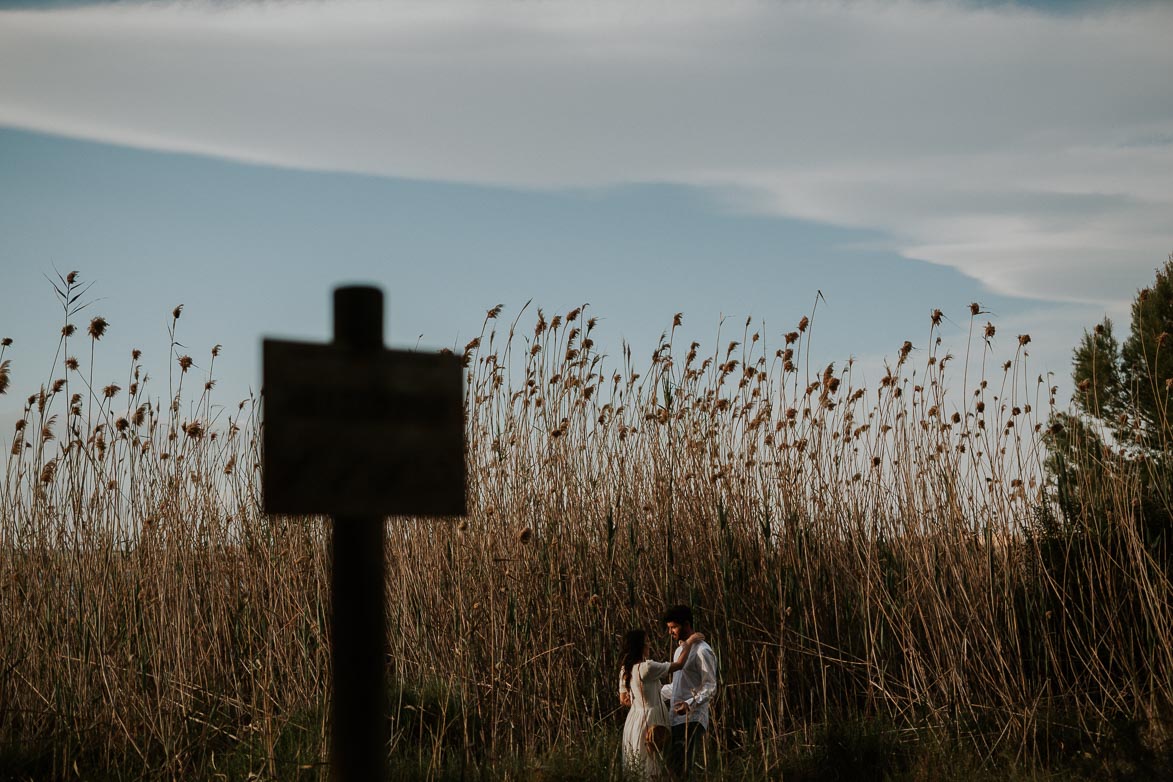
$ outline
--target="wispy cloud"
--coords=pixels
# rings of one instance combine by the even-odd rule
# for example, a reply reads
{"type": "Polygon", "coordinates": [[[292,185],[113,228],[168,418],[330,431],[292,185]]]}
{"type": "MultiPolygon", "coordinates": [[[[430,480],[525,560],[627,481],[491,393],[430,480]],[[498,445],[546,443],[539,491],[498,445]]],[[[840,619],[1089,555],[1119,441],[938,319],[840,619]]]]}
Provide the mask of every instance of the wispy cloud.
{"type": "Polygon", "coordinates": [[[523,187],[590,187],[633,182],[666,182],[721,188],[740,208],[881,231],[907,256],[953,266],[1000,292],[1119,308],[1173,246],[1173,7],[1153,5],[1052,16],[1011,6],[980,7],[949,2],[763,3],[586,3],[337,2],[191,5],[119,4],[41,12],[0,12],[0,124],[143,147],[192,152],[275,165],[523,187]]]}

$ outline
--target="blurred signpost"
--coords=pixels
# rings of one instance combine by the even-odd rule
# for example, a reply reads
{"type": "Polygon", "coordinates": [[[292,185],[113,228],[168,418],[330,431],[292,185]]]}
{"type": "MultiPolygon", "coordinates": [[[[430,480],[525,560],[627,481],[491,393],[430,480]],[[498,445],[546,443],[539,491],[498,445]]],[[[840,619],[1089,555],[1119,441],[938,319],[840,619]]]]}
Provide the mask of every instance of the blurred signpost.
{"type": "Polygon", "coordinates": [[[265,339],[263,346],[263,509],[269,514],[332,515],[332,639],[333,681],[331,761],[335,780],[386,780],[385,583],[385,515],[443,516],[465,514],[464,414],[461,363],[455,355],[386,350],[383,345],[383,295],[373,287],[341,287],[333,291],[334,343],[325,345],[265,339]]]}

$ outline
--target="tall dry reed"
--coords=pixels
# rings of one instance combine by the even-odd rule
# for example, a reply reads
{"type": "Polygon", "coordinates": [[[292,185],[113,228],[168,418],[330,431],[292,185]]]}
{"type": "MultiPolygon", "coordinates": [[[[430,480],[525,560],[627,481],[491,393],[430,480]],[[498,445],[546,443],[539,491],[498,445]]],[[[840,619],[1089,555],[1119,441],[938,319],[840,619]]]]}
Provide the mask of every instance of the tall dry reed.
{"type": "MultiPolygon", "coordinates": [[[[617,640],[628,627],[656,628],[655,617],[668,602],[691,602],[720,657],[722,687],[715,709],[714,746],[768,774],[794,740],[836,720],[881,719],[898,731],[935,731],[988,756],[1041,757],[1056,725],[1093,743],[1119,718],[1135,719],[1160,741],[1173,688],[1168,574],[1129,529],[1127,519],[1145,476],[1121,468],[1101,478],[1113,544],[1058,510],[1044,466],[1055,392],[1028,370],[1026,334],[1003,364],[993,357],[994,329],[974,305],[968,341],[949,354],[937,334],[943,313],[931,313],[917,351],[906,341],[876,388],[857,384],[852,365],[810,367],[811,320],[779,335],[746,326],[709,346],[677,344],[678,315],[649,360],[604,354],[592,336],[597,321],[584,309],[504,324],[496,307],[466,349],[470,515],[460,520],[391,519],[388,527],[389,663],[394,753],[439,766],[447,758],[480,767],[582,741],[584,735],[617,730],[617,640]]],[[[111,325],[96,317],[78,334],[74,276],[60,281],[65,320],[55,376],[31,394],[12,438],[0,495],[0,595],[5,631],[0,639],[0,754],[48,776],[67,776],[73,767],[135,769],[154,776],[324,774],[328,676],[328,520],[265,516],[259,512],[259,400],[221,406],[215,396],[214,347],[202,370],[175,342],[181,309],[174,309],[166,390],[149,381],[136,350],[121,380],[95,381],[97,343],[111,325]]],[[[0,383],[22,382],[0,352],[0,383]]]]}

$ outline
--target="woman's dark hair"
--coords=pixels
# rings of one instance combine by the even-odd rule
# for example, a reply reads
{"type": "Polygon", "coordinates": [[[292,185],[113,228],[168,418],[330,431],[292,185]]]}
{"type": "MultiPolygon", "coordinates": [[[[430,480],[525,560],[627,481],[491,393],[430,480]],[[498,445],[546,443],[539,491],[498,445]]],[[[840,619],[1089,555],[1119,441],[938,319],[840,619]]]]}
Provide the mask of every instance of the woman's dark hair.
{"type": "Polygon", "coordinates": [[[644,630],[635,629],[627,632],[624,638],[624,646],[622,654],[623,685],[630,690],[630,682],[633,666],[642,660],[644,648],[646,644],[647,634],[644,630]]]}

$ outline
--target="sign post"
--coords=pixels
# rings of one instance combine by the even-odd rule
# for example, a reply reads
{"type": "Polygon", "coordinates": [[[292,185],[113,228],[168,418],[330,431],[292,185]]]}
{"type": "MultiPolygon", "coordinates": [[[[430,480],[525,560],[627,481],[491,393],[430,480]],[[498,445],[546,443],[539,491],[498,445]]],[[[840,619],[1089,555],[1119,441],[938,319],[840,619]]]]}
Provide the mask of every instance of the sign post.
{"type": "Polygon", "coordinates": [[[453,355],[385,350],[383,344],[383,295],[377,287],[337,287],[333,299],[334,342],[328,345],[265,340],[263,347],[264,430],[263,435],[263,494],[266,513],[333,515],[331,583],[332,653],[331,761],[334,779],[344,782],[386,780],[387,714],[386,710],[385,515],[461,515],[465,514],[464,412],[460,361],[453,355]]]}

